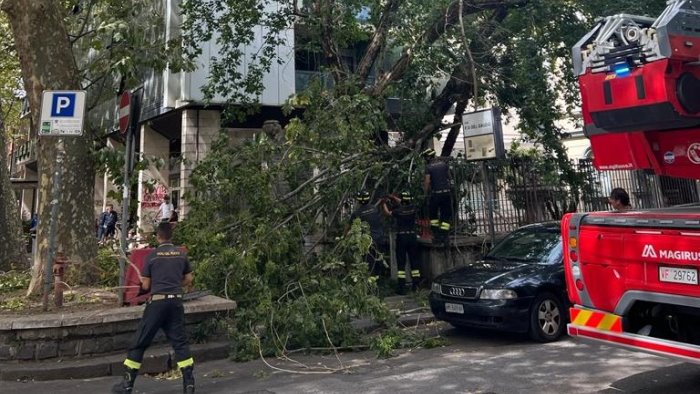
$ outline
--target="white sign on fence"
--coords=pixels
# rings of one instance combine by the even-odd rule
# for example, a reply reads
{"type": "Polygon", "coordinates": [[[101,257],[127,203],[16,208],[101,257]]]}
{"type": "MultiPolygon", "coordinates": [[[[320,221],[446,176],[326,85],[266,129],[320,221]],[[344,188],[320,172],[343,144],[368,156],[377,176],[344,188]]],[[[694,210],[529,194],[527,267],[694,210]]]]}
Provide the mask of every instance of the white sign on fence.
{"type": "Polygon", "coordinates": [[[471,161],[500,158],[504,157],[505,152],[502,133],[500,111],[496,108],[464,114],[462,118],[463,131],[465,150],[465,157],[467,161],[471,161]]]}

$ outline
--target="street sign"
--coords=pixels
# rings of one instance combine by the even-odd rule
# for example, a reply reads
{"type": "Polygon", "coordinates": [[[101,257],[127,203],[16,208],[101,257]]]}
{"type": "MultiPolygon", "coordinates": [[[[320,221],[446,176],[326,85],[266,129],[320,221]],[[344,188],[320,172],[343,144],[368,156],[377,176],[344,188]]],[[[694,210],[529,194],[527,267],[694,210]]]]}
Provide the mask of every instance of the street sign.
{"type": "Polygon", "coordinates": [[[463,132],[465,150],[465,157],[467,161],[473,161],[500,158],[504,157],[505,152],[502,133],[500,112],[497,107],[491,109],[462,114],[463,132]]]}
{"type": "Polygon", "coordinates": [[[120,98],[118,114],[119,126],[120,133],[124,134],[128,131],[130,122],[130,117],[131,107],[130,109],[131,97],[129,91],[124,91],[120,98]]]}
{"type": "Polygon", "coordinates": [[[85,114],[85,105],[86,91],[43,91],[42,98],[41,116],[39,136],[81,136],[83,133],[83,126],[85,114]]]}

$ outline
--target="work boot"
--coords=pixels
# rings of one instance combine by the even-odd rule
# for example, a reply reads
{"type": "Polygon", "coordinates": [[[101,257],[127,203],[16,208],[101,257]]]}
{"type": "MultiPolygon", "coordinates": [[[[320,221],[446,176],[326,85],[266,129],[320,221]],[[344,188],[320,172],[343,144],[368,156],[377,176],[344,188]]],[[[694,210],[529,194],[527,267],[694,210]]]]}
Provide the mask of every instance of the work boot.
{"type": "Polygon", "coordinates": [[[138,374],[138,370],[136,369],[127,368],[123,376],[123,380],[112,387],[112,394],[131,394],[133,390],[134,382],[138,374]]]}
{"type": "Polygon", "coordinates": [[[193,366],[189,366],[181,369],[183,378],[183,394],[195,394],[195,381],[193,371],[193,366]]]}

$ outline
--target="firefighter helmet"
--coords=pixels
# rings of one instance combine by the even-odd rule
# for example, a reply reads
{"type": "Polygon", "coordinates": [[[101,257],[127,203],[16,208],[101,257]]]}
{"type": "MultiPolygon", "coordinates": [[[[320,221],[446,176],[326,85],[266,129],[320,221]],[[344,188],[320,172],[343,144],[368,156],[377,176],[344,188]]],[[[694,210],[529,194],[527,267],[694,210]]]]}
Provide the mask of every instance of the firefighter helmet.
{"type": "Polygon", "coordinates": [[[413,198],[410,192],[408,191],[404,191],[399,194],[399,195],[401,202],[408,202],[412,201],[413,198]]]}
{"type": "Polygon", "coordinates": [[[357,192],[355,195],[355,199],[359,202],[363,204],[365,204],[369,202],[370,198],[370,193],[365,190],[364,190],[357,192]]]}

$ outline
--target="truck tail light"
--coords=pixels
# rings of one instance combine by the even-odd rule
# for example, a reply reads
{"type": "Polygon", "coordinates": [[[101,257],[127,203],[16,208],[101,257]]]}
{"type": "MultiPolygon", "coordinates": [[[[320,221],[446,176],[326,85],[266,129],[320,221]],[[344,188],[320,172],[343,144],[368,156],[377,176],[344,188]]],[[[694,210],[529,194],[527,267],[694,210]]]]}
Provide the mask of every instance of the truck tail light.
{"type": "Polygon", "coordinates": [[[575,237],[570,237],[568,241],[569,248],[571,248],[572,249],[577,248],[577,238],[575,237]]]}
{"type": "Polygon", "coordinates": [[[584,284],[582,280],[581,279],[577,279],[575,282],[576,287],[579,291],[583,291],[584,289],[584,284]]]}
{"type": "Polygon", "coordinates": [[[575,262],[579,261],[578,260],[578,255],[575,250],[571,250],[569,254],[570,261],[575,262]]]}

